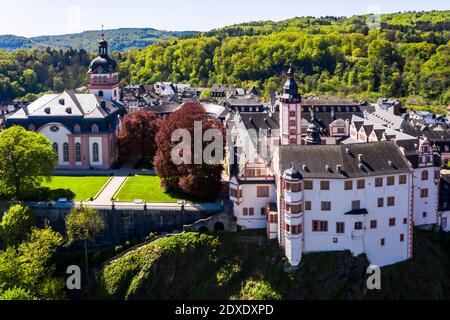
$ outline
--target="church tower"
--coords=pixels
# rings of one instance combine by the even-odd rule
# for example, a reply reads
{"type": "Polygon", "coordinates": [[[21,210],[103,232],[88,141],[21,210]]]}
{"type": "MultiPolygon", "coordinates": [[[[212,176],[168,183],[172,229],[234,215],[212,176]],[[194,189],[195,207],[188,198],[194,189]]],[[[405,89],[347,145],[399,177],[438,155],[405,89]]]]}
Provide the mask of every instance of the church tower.
{"type": "Polygon", "coordinates": [[[294,78],[294,71],[293,73],[292,63],[287,73],[288,77],[283,89],[283,94],[279,97],[280,113],[281,137],[281,144],[286,145],[291,144],[298,145],[302,144],[301,111],[302,111],[301,100],[301,96],[298,91],[298,86],[294,78]]]}
{"type": "Polygon", "coordinates": [[[102,38],[99,42],[99,56],[91,62],[88,73],[89,79],[89,84],[88,86],[90,93],[94,94],[106,100],[110,100],[118,102],[120,98],[119,95],[119,74],[117,70],[117,64],[108,54],[108,42],[104,39],[104,35],[102,32],[102,38]]]}

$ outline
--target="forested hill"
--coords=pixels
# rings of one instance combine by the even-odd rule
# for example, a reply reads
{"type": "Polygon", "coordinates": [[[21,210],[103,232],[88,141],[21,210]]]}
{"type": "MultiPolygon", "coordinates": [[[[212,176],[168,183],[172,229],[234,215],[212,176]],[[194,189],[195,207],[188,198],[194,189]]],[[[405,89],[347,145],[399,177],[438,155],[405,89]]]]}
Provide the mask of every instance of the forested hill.
{"type": "MultiPolygon", "coordinates": [[[[279,22],[262,21],[231,26],[203,33],[165,41],[159,41],[143,49],[132,49],[126,53],[117,53],[115,57],[120,63],[122,83],[152,83],[156,81],[188,82],[194,85],[207,86],[216,83],[227,83],[248,88],[254,85],[258,86],[267,98],[271,92],[279,90],[284,82],[287,64],[293,63],[302,93],[306,95],[329,95],[372,100],[382,96],[402,98],[407,105],[431,105],[441,106],[450,104],[450,11],[387,14],[368,23],[369,16],[356,16],[348,18],[327,17],[317,18],[309,17],[295,18],[279,22]]],[[[85,71],[88,61],[86,51],[75,51],[63,52],[45,49],[47,51],[34,51],[0,52],[0,97],[17,98],[26,94],[50,90],[59,90],[63,87],[74,88],[86,84],[85,71]]]]}
{"type": "Polygon", "coordinates": [[[259,86],[268,95],[270,91],[279,90],[285,76],[286,67],[291,61],[297,70],[297,76],[303,93],[372,98],[383,96],[411,97],[409,103],[427,104],[431,102],[444,105],[450,102],[450,11],[404,13],[383,15],[368,25],[368,16],[356,16],[349,18],[326,17],[320,18],[305,17],[276,22],[256,22],[232,26],[200,34],[191,38],[157,43],[144,49],[130,52],[127,61],[122,64],[122,69],[130,71],[129,78],[132,82],[151,82],[165,79],[176,82],[189,82],[202,86],[215,83],[230,83],[244,87],[259,86]]]}
{"type": "MultiPolygon", "coordinates": [[[[43,49],[49,47],[53,49],[83,49],[89,52],[96,52],[98,39],[101,31],[86,31],[82,33],[51,36],[43,36],[28,38],[11,35],[0,35],[0,49],[12,50],[21,49],[28,49],[32,48],[43,49]]],[[[105,38],[110,42],[111,50],[116,51],[125,51],[134,48],[143,48],[157,41],[186,36],[197,33],[192,31],[163,31],[150,28],[122,28],[113,30],[105,30],[105,38]]]]}

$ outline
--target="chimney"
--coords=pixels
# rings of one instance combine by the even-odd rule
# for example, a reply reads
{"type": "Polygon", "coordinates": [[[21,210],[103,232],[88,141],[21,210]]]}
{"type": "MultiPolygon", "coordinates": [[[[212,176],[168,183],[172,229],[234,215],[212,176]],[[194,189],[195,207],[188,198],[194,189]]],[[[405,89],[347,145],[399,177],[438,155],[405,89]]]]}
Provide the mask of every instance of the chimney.
{"type": "Polygon", "coordinates": [[[100,105],[103,109],[106,109],[106,101],[105,100],[101,100],[100,105]]]}
{"type": "Polygon", "coordinates": [[[334,120],[335,116],[335,110],[332,106],[331,111],[331,116],[334,120]]]}
{"type": "Polygon", "coordinates": [[[358,154],[358,159],[359,163],[362,163],[363,161],[363,154],[358,154]]]}
{"type": "Polygon", "coordinates": [[[336,168],[338,173],[342,173],[342,165],[337,165],[336,168]]]}

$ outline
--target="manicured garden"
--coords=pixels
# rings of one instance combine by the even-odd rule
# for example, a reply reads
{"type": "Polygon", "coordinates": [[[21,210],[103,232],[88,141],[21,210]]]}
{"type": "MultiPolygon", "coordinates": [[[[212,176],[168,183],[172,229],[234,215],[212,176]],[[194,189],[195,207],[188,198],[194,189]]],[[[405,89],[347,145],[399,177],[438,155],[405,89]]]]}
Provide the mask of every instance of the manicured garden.
{"type": "Polygon", "coordinates": [[[186,196],[179,193],[165,191],[161,187],[161,179],[157,176],[134,176],[128,178],[126,182],[116,196],[117,201],[124,202],[133,202],[137,199],[147,202],[154,203],[175,203],[180,200],[188,198],[186,196]]]}
{"type": "Polygon", "coordinates": [[[57,190],[70,190],[74,195],[73,199],[67,199],[78,201],[83,200],[87,200],[96,196],[103,187],[108,181],[111,178],[107,176],[54,176],[51,182],[47,183],[43,183],[42,187],[48,188],[52,191],[57,190]]]}

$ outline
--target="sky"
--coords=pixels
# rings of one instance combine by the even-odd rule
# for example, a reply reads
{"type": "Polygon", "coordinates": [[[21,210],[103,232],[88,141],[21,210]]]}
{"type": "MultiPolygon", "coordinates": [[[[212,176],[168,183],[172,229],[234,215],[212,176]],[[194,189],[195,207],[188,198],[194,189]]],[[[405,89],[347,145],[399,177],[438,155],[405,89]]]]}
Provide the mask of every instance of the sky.
{"type": "Polygon", "coordinates": [[[375,13],[388,13],[415,10],[450,10],[450,0],[305,0],[224,0],[220,1],[204,0],[133,0],[129,1],[123,0],[0,0],[0,6],[2,13],[0,20],[0,34],[11,34],[28,37],[32,36],[74,33],[89,30],[99,30],[103,24],[107,30],[123,27],[149,27],[157,29],[175,31],[205,31],[233,24],[258,20],[270,20],[277,21],[298,16],[351,16],[356,14],[375,13]]]}

